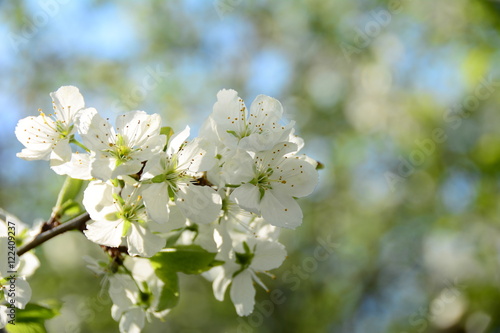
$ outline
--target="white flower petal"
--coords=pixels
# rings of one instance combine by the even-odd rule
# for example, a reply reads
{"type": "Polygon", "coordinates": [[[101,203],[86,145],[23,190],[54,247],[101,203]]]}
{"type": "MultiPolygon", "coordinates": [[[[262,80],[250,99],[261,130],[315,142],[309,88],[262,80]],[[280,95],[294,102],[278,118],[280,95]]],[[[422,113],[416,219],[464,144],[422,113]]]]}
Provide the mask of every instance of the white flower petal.
{"type": "Polygon", "coordinates": [[[285,259],[287,254],[285,248],[281,243],[265,240],[257,240],[256,244],[256,248],[254,254],[250,267],[256,271],[265,271],[273,269],[279,267],[285,259]]]}
{"type": "Polygon", "coordinates": [[[255,160],[258,161],[257,165],[260,170],[265,170],[269,168],[275,169],[280,166],[284,159],[285,155],[296,151],[297,147],[294,143],[286,142],[280,142],[274,146],[271,150],[260,152],[255,155],[255,160]]]}
{"type": "Polygon", "coordinates": [[[152,232],[166,233],[171,231],[177,229],[184,227],[188,221],[184,215],[179,207],[174,204],[175,203],[169,202],[169,218],[168,223],[164,224],[152,223],[148,226],[152,232]]]}
{"type": "MultiPolygon", "coordinates": [[[[133,160],[128,161],[119,165],[119,166],[115,167],[111,174],[111,179],[118,178],[116,177],[121,176],[132,175],[138,173],[142,168],[142,164],[140,160],[133,159],[133,160]]],[[[112,161],[113,162],[117,160],[113,159],[108,159],[108,161],[112,161]]],[[[106,165],[111,166],[111,162],[106,165]]]]}
{"type": "Polygon", "coordinates": [[[111,308],[111,315],[114,320],[118,322],[120,319],[124,311],[128,309],[129,308],[123,307],[121,307],[115,304],[113,304],[111,308]]]}
{"type": "Polygon", "coordinates": [[[192,172],[207,171],[215,165],[215,147],[214,147],[204,140],[200,138],[197,138],[186,144],[179,152],[178,155],[178,168],[182,170],[187,169],[192,172]]]}
{"type": "Polygon", "coordinates": [[[122,242],[123,222],[122,220],[110,221],[102,220],[104,221],[95,221],[87,224],[87,230],[84,231],[85,236],[90,240],[98,244],[107,246],[112,247],[116,247],[120,246],[122,242]]]}
{"type": "Polygon", "coordinates": [[[168,156],[172,156],[174,154],[178,152],[182,144],[186,141],[190,134],[190,130],[189,126],[185,126],[187,127],[182,131],[176,134],[171,137],[166,151],[168,156]]]}
{"type": "Polygon", "coordinates": [[[259,213],[259,209],[260,203],[259,205],[260,194],[259,189],[257,186],[250,184],[244,184],[234,190],[230,196],[231,200],[235,201],[240,207],[251,212],[258,214],[259,213]]]}
{"type": "Polygon", "coordinates": [[[132,223],[129,234],[127,237],[128,253],[133,256],[150,257],[160,251],[165,245],[166,241],[162,238],[152,233],[148,229],[143,227],[136,223],[132,223]]]}
{"type": "Polygon", "coordinates": [[[272,190],[267,190],[261,202],[261,209],[262,217],[270,224],[280,227],[294,229],[301,225],[303,216],[301,209],[293,197],[280,195],[279,197],[275,195],[272,190]]]}
{"type": "MultiPolygon", "coordinates": [[[[24,277],[16,277],[14,282],[15,286],[15,297],[10,299],[8,291],[4,293],[5,299],[10,304],[13,298],[15,307],[23,310],[31,298],[32,292],[31,288],[29,284],[24,277]]],[[[11,282],[9,279],[7,283],[4,287],[7,291],[10,287],[11,282]]]]}
{"type": "Polygon", "coordinates": [[[86,210],[89,214],[92,219],[97,221],[100,220],[106,220],[106,218],[109,214],[117,211],[117,209],[114,205],[113,196],[114,186],[110,183],[99,181],[91,181],[87,187],[84,192],[83,203],[86,210]]]}
{"type": "Polygon", "coordinates": [[[145,313],[143,309],[138,307],[134,307],[122,315],[119,325],[120,333],[140,333],[144,326],[145,320],[145,313]]]}
{"type": "Polygon", "coordinates": [[[81,111],[78,123],[78,128],[84,145],[89,149],[93,151],[99,152],[110,148],[110,143],[114,143],[116,140],[115,132],[109,122],[100,116],[95,108],[88,108],[81,111]]]}
{"type": "Polygon", "coordinates": [[[9,310],[6,306],[0,305],[0,329],[5,327],[6,326],[9,319],[8,315],[9,311],[9,310]]]}
{"type": "Polygon", "coordinates": [[[136,304],[139,298],[139,291],[135,283],[130,276],[123,274],[114,274],[109,277],[110,286],[108,292],[112,301],[119,308],[115,310],[118,313],[125,311],[136,304]]]}
{"type": "Polygon", "coordinates": [[[92,179],[90,164],[90,155],[86,153],[79,153],[77,152],[72,154],[70,161],[65,163],[60,164],[56,164],[54,160],[51,160],[51,169],[55,172],[60,175],[67,175],[75,179],[89,180],[92,179]]]}
{"type": "Polygon", "coordinates": [[[236,91],[231,89],[229,90],[223,89],[218,92],[217,97],[217,101],[214,105],[213,112],[210,117],[214,119],[219,137],[226,144],[237,144],[237,138],[232,134],[227,131],[233,131],[237,134],[241,134],[245,131],[246,109],[245,105],[242,99],[240,99],[236,91]]]}
{"type": "Polygon", "coordinates": [[[168,223],[169,219],[169,209],[168,205],[169,199],[167,187],[166,183],[160,183],[154,184],[144,185],[144,189],[142,189],[142,194],[147,213],[150,218],[156,222],[162,224],[168,223]]]}
{"type": "Polygon", "coordinates": [[[16,155],[18,157],[27,160],[38,160],[40,159],[47,160],[55,144],[60,140],[59,133],[55,130],[56,126],[55,122],[51,119],[40,115],[36,117],[33,116],[24,118],[19,121],[16,127],[15,132],[17,138],[26,148],[16,155]]]}
{"type": "Polygon", "coordinates": [[[16,154],[16,157],[29,161],[36,160],[48,160],[50,155],[51,150],[43,151],[37,151],[26,148],[25,147],[22,151],[16,154]]]}
{"type": "Polygon", "coordinates": [[[254,164],[253,158],[244,150],[238,149],[229,152],[223,156],[224,163],[221,169],[222,177],[227,183],[232,184],[239,184],[250,181],[255,177],[254,164]]]}
{"type": "Polygon", "coordinates": [[[116,122],[116,131],[122,134],[124,139],[128,146],[133,147],[135,146],[140,147],[146,146],[148,141],[153,138],[160,135],[161,119],[160,115],[156,114],[150,115],[143,111],[133,111],[124,114],[117,117],[116,122]]]}
{"type": "Polygon", "coordinates": [[[282,177],[283,181],[273,184],[273,189],[283,195],[298,197],[303,197],[312,193],[318,182],[319,176],[317,171],[313,165],[303,158],[296,156],[290,156],[282,161],[280,165],[279,173],[275,173],[282,177]]]}
{"type": "Polygon", "coordinates": [[[250,122],[257,127],[272,128],[273,126],[277,127],[278,123],[282,117],[283,113],[283,108],[281,104],[277,99],[264,95],[258,95],[252,103],[250,107],[250,111],[253,116],[248,117],[250,122]]]}
{"type": "Polygon", "coordinates": [[[73,86],[62,86],[55,92],[49,93],[54,103],[56,109],[55,113],[58,119],[62,121],[66,124],[72,123],[80,110],[85,106],[83,97],[80,92],[78,88],[73,86]]]}
{"type": "Polygon", "coordinates": [[[212,284],[214,296],[218,301],[222,301],[224,300],[224,296],[228,286],[230,285],[231,281],[231,275],[227,274],[225,272],[223,267],[215,267],[210,271],[214,270],[217,274],[212,284]]]}
{"type": "Polygon", "coordinates": [[[40,261],[38,259],[36,255],[31,252],[26,252],[20,259],[20,264],[18,268],[17,269],[17,274],[21,276],[25,276],[28,277],[32,275],[40,265],[40,261]]]}
{"type": "Polygon", "coordinates": [[[157,154],[153,155],[147,162],[144,168],[141,178],[141,180],[145,180],[150,179],[158,175],[162,174],[166,172],[165,165],[166,167],[165,159],[166,161],[166,156],[165,152],[162,151],[157,154]]]}
{"type": "Polygon", "coordinates": [[[253,311],[254,306],[255,302],[255,294],[256,292],[253,283],[250,271],[247,269],[238,274],[233,280],[231,286],[230,293],[231,299],[234,305],[239,316],[246,316],[250,315],[253,311]]]}
{"type": "Polygon", "coordinates": [[[53,163],[57,165],[68,162],[71,160],[72,155],[72,151],[68,140],[66,139],[62,139],[64,140],[59,140],[53,147],[53,149],[50,156],[51,164],[53,163]]]}
{"type": "Polygon", "coordinates": [[[92,177],[106,181],[107,180],[112,179],[113,170],[116,166],[116,160],[100,153],[101,152],[97,152],[97,155],[91,157],[90,164],[92,177]]]}
{"type": "Polygon", "coordinates": [[[180,186],[177,195],[176,203],[186,217],[194,223],[210,223],[215,221],[219,216],[222,206],[222,200],[219,194],[213,188],[206,186],[196,186],[191,184],[187,184],[184,186],[180,186]]]}

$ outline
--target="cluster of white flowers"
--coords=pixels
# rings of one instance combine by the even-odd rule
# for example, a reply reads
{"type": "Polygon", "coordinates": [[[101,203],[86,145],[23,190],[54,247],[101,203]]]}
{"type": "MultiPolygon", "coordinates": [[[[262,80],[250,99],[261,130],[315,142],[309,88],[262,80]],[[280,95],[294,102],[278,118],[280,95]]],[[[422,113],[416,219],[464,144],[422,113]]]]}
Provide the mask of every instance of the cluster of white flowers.
{"type": "MultiPolygon", "coordinates": [[[[230,296],[240,317],[253,312],[255,294],[254,281],[266,288],[256,273],[264,273],[280,266],[286,256],[285,247],[277,241],[280,228],[297,228],[302,222],[302,211],[295,199],[311,194],[318,181],[317,162],[299,152],[304,141],[294,134],[293,122],[283,124],[283,107],[275,98],[259,95],[248,109],[235,90],[220,90],[211,115],[203,125],[197,138],[189,140],[190,127],[172,136],[170,128],[162,128],[160,115],[134,111],[118,116],[114,126],[93,108],[85,108],[83,98],[76,87],[64,86],[52,94],[54,113],[20,120],[15,133],[25,148],[18,156],[26,160],[48,159],[53,170],[59,174],[90,181],[84,193],[83,204],[92,219],[85,231],[86,238],[96,243],[111,248],[125,248],[129,255],[144,258],[127,258],[136,269],[127,269],[111,277],[111,285],[122,285],[110,293],[113,303],[113,318],[120,321],[121,332],[138,332],[143,327],[145,315],[152,306],[151,299],[158,301],[162,281],[157,278],[147,259],[174,246],[196,245],[215,255],[219,265],[204,273],[205,277],[212,280],[215,297],[222,301],[226,290],[230,285],[230,296]]],[[[166,315],[165,311],[154,315],[166,315]]]]}

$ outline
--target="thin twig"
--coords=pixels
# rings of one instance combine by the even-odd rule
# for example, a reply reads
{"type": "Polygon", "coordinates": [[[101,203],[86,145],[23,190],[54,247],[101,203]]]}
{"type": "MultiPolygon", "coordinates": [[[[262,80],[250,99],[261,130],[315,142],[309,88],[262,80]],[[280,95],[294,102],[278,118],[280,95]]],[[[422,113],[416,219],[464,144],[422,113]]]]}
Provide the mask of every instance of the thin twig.
{"type": "Polygon", "coordinates": [[[67,231],[72,230],[83,230],[83,226],[90,220],[89,213],[85,213],[69,221],[57,226],[52,229],[43,232],[38,235],[29,243],[24,246],[18,250],[17,255],[20,256],[32,249],[52,238],[67,231]]]}

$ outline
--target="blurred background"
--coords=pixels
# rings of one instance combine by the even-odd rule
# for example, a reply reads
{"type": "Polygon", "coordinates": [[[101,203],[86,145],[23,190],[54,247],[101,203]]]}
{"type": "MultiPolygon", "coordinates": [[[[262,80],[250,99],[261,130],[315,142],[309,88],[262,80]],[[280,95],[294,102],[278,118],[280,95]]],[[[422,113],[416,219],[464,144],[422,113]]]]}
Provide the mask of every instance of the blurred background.
{"type": "MultiPolygon", "coordinates": [[[[257,94],[266,94],[281,100],[288,120],[296,120],[298,133],[306,140],[305,153],[325,164],[315,194],[300,201],[305,217],[301,228],[281,234],[290,255],[281,268],[274,271],[278,279],[264,281],[275,294],[258,291],[256,311],[248,318],[238,318],[230,301],[216,302],[209,283],[200,277],[182,276],[180,305],[167,316],[166,322],[152,321],[143,332],[396,332],[500,332],[500,109],[500,1],[318,0],[273,2],[241,0],[189,1],[99,1],[37,0],[29,1],[0,1],[0,161],[0,205],[30,225],[37,219],[48,219],[64,177],[56,176],[44,161],[26,162],[14,156],[22,147],[13,134],[18,119],[52,108],[49,93],[64,85],[77,85],[89,105],[109,116],[136,109],[162,114],[165,124],[179,131],[189,124],[195,133],[211,111],[218,89],[234,88],[249,105],[257,94]]],[[[99,296],[100,282],[85,266],[82,255],[103,256],[99,248],[76,232],[57,237],[36,250],[43,265],[31,279],[35,301],[62,299],[61,315],[47,322],[48,332],[118,332],[117,324],[111,319],[109,298],[99,296]]]]}

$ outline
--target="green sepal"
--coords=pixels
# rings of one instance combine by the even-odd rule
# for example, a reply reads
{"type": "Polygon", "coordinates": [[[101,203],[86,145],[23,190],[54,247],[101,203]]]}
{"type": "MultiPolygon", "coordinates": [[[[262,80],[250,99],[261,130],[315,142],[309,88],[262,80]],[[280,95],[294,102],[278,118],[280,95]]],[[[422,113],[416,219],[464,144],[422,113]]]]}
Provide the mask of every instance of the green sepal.
{"type": "Polygon", "coordinates": [[[118,202],[119,202],[121,206],[124,206],[125,205],[125,201],[124,200],[120,195],[116,193],[112,193],[112,197],[118,202]]]}
{"type": "Polygon", "coordinates": [[[112,212],[107,214],[103,217],[108,221],[116,221],[119,217],[118,213],[116,212],[112,212]]]}
{"type": "Polygon", "coordinates": [[[160,133],[161,135],[165,135],[167,138],[167,143],[174,134],[174,132],[172,128],[167,126],[160,128],[160,133]]]}
{"type": "Polygon", "coordinates": [[[165,181],[167,177],[165,174],[159,174],[161,175],[157,175],[151,179],[151,182],[154,183],[161,183],[165,182],[165,181]]]}
{"type": "Polygon", "coordinates": [[[168,194],[171,201],[174,201],[175,200],[175,196],[176,196],[174,191],[172,187],[170,186],[168,186],[168,194]]]}
{"type": "Polygon", "coordinates": [[[260,198],[259,200],[262,200],[263,196],[264,198],[265,193],[265,189],[263,188],[259,188],[260,198]]]}
{"type": "Polygon", "coordinates": [[[124,221],[122,233],[122,237],[125,237],[130,229],[131,225],[131,222],[128,220],[124,219],[123,221],[124,221]]]}
{"type": "Polygon", "coordinates": [[[239,138],[238,134],[234,131],[230,130],[225,131],[230,134],[231,134],[237,138],[239,138]]]}
{"type": "Polygon", "coordinates": [[[170,140],[174,133],[173,129],[171,127],[165,126],[167,127],[162,127],[160,130],[160,135],[165,135],[167,139],[166,138],[166,142],[165,146],[163,150],[166,151],[167,148],[170,140]]]}

